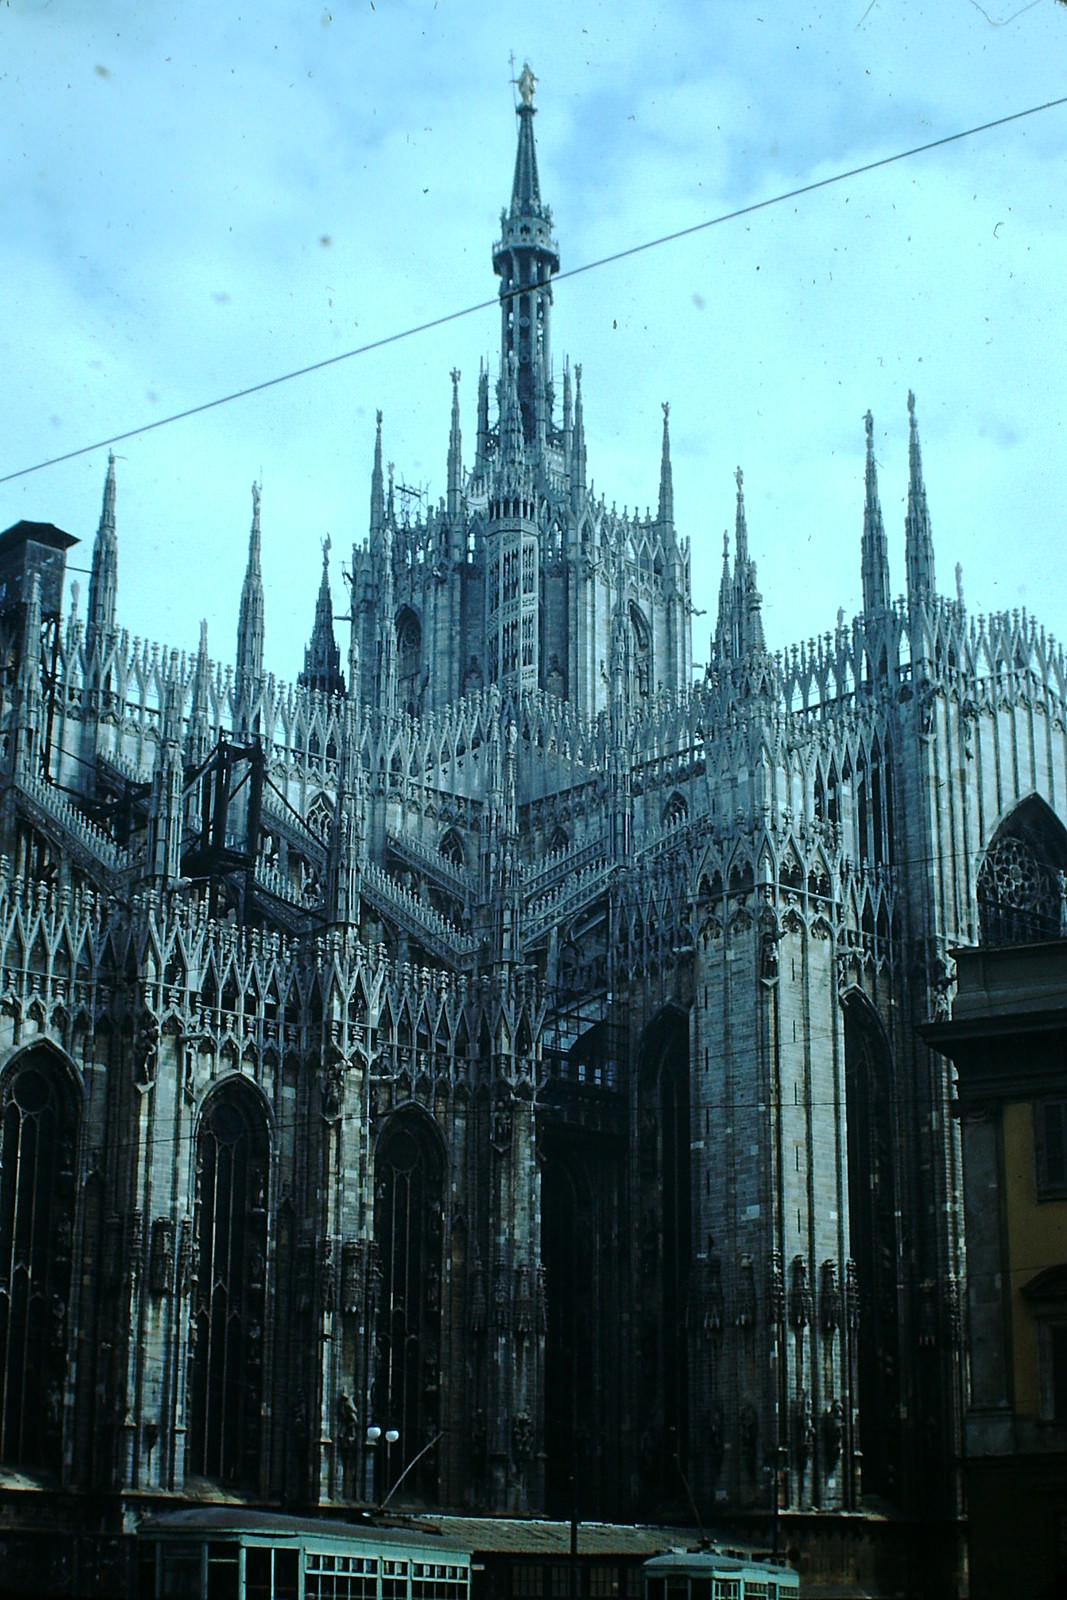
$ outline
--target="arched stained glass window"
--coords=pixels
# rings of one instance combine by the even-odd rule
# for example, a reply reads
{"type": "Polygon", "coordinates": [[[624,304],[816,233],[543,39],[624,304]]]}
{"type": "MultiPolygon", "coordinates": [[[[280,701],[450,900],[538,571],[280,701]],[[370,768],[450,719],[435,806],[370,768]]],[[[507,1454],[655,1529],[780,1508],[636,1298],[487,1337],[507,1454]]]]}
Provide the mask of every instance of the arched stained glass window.
{"type": "Polygon", "coordinates": [[[66,1370],[75,1188],[74,1171],[77,1113],[71,1086],[58,1064],[48,1053],[36,1050],[21,1058],[0,1086],[0,1460],[11,1465],[58,1470],[61,1459],[62,1412],[66,1370]]]}
{"type": "Polygon", "coordinates": [[[197,1141],[196,1200],[196,1267],[190,1335],[190,1472],[240,1487],[256,1487],[259,1476],[263,1379],[269,1140],[265,1115],[248,1086],[239,1083],[223,1088],[212,1097],[202,1116],[197,1141]]]}
{"type": "MultiPolygon", "coordinates": [[[[442,1250],[443,1153],[430,1120],[417,1112],[402,1111],[391,1121],[382,1136],[376,1163],[375,1233],[382,1273],[373,1411],[382,1426],[398,1430],[400,1438],[390,1460],[384,1451],[376,1464],[379,1475],[375,1493],[383,1500],[393,1486],[383,1475],[388,1471],[392,1478],[423,1449],[439,1430],[439,1386],[442,1250]]],[[[429,1450],[405,1481],[407,1489],[431,1500],[436,1492],[437,1468],[435,1452],[429,1450]]]]}

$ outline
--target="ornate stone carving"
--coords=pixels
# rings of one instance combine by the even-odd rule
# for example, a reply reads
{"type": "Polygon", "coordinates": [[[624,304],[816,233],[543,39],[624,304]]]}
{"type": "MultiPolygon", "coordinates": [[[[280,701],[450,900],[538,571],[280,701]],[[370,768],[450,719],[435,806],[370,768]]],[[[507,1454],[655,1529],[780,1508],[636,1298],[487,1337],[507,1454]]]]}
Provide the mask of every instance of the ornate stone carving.
{"type": "Polygon", "coordinates": [[[837,1330],[841,1321],[841,1294],[838,1286],[836,1265],[832,1259],[827,1259],[822,1263],[820,1289],[820,1324],[823,1334],[829,1336],[837,1330]]]}
{"type": "Polygon", "coordinates": [[[812,1296],[808,1280],[807,1265],[802,1256],[798,1255],[793,1258],[792,1269],[792,1280],[790,1298],[790,1324],[796,1332],[810,1325],[813,1315],[812,1296]]]}
{"type": "Polygon", "coordinates": [[[358,1439],[358,1416],[355,1405],[346,1390],[342,1389],[337,1395],[336,1416],[337,1444],[344,1458],[354,1454],[358,1439]]]}
{"type": "Polygon", "coordinates": [[[742,1255],[739,1265],[736,1325],[748,1332],[754,1328],[757,1317],[757,1300],[754,1265],[751,1255],[747,1254],[742,1255]]]}
{"type": "Polygon", "coordinates": [[[531,1419],[527,1412],[519,1411],[513,1419],[511,1432],[512,1446],[512,1453],[516,1461],[521,1462],[527,1461],[532,1456],[534,1440],[534,1431],[531,1419]]]}
{"type": "Polygon", "coordinates": [[[828,1475],[834,1471],[840,1458],[843,1436],[843,1408],[840,1399],[832,1398],[822,1416],[822,1451],[824,1472],[828,1475]]]}
{"type": "Polygon", "coordinates": [[[475,1257],[471,1267],[468,1294],[468,1329],[475,1334],[485,1333],[487,1321],[487,1301],[485,1279],[485,1274],[479,1258],[475,1257]]]}
{"type": "Polygon", "coordinates": [[[150,1252],[149,1289],[154,1296],[158,1297],[170,1294],[174,1281],[174,1224],[171,1218],[159,1217],[153,1221],[150,1252]]]}
{"type": "Polygon", "coordinates": [[[530,1270],[525,1264],[521,1264],[516,1270],[513,1323],[515,1334],[522,1337],[528,1336],[533,1330],[533,1306],[530,1282],[530,1270]]]}
{"type": "Polygon", "coordinates": [[[342,1245],[341,1264],[341,1303],[340,1308],[343,1315],[350,1317],[358,1315],[362,1300],[362,1252],[360,1242],[353,1240],[345,1240],[342,1245]]]}

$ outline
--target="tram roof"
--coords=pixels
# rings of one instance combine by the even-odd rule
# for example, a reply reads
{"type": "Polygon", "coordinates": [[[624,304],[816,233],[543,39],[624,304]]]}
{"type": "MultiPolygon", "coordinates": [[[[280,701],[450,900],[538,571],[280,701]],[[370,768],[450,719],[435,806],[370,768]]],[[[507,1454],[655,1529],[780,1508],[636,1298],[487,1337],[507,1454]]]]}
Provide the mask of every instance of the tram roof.
{"type": "Polygon", "coordinates": [[[138,1524],[138,1534],[144,1536],[172,1536],[188,1538],[200,1533],[214,1537],[225,1534],[263,1538],[296,1540],[309,1537],[339,1539],[389,1547],[406,1546],[470,1557],[471,1549],[462,1540],[421,1524],[405,1523],[398,1525],[386,1524],[369,1517],[354,1522],[311,1516],[298,1516],[236,1505],[188,1507],[149,1514],[138,1524]]]}

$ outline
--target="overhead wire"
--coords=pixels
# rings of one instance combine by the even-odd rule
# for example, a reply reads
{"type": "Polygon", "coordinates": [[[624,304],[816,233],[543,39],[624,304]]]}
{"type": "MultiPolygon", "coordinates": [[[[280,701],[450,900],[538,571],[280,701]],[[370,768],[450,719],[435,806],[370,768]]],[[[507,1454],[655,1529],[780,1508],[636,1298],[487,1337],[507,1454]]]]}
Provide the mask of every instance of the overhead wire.
{"type": "MultiPolygon", "coordinates": [[[[180,422],[415,337],[492,308],[531,291],[529,283],[385,335],[361,345],[117,433],[0,476],[1,485],[180,422]]],[[[725,224],[830,187],[1039,114],[1067,105],[1067,96],[1062,96],[858,165],[638,243],[555,274],[550,281],[555,285],[725,224]]]]}

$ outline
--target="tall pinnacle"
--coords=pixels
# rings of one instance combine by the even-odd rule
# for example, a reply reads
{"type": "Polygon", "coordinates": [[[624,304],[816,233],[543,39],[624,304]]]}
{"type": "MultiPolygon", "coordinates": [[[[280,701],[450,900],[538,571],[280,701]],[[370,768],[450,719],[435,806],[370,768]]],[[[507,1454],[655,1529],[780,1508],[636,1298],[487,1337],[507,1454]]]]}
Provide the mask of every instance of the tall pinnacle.
{"type": "Polygon", "coordinates": [[[723,536],[723,562],[720,583],[716,629],[712,644],[713,660],[721,665],[732,657],[732,589],[733,585],[730,558],[729,533],[724,529],[723,536]]]}
{"type": "Polygon", "coordinates": [[[669,422],[669,402],[663,402],[663,424],[659,494],[658,521],[661,527],[673,526],[674,518],[673,485],[670,451],[669,422]]]}
{"type": "Polygon", "coordinates": [[[447,463],[447,510],[450,521],[459,517],[462,488],[462,443],[460,423],[459,389],[460,373],[458,368],[451,371],[452,387],[452,403],[450,432],[447,463]]]}
{"type": "Polygon", "coordinates": [[[884,613],[890,606],[890,585],[887,544],[879,498],[873,440],[873,418],[869,409],[864,418],[866,434],[865,499],[861,559],[863,610],[869,615],[884,613]]]}
{"type": "Polygon", "coordinates": [[[920,447],[915,412],[915,396],[909,389],[908,398],[909,424],[909,480],[905,526],[906,540],[907,588],[909,602],[932,598],[935,592],[933,544],[925,488],[923,481],[920,447]]]}
{"type": "Polygon", "coordinates": [[[252,699],[262,675],[264,636],[264,596],[261,571],[260,486],[254,483],[252,487],[253,512],[249,541],[248,561],[241,594],[238,625],[235,682],[236,696],[239,707],[252,699]]]}
{"type": "Polygon", "coordinates": [[[117,589],[117,556],[115,455],[109,454],[100,521],[94,542],[88,600],[86,635],[87,650],[91,652],[97,640],[114,630],[117,589]]]}
{"type": "Polygon", "coordinates": [[[373,462],[370,507],[370,538],[372,549],[380,537],[385,514],[384,497],[384,485],[382,463],[382,411],[378,410],[376,416],[376,436],[373,462]]]}
{"type": "Polygon", "coordinates": [[[495,477],[496,493],[507,495],[521,495],[527,488],[526,456],[515,359],[511,353],[501,380],[499,400],[500,419],[499,424],[499,452],[495,477]]]}
{"type": "Polygon", "coordinates": [[[761,596],[757,586],[756,563],[749,557],[742,468],[736,468],[735,553],[731,580],[728,537],[724,534],[723,566],[716,631],[712,643],[712,660],[721,665],[753,655],[761,655],[765,650],[761,611],[761,596]]]}
{"type": "Polygon", "coordinates": [[[332,603],[329,578],[329,554],[331,542],[328,534],[323,541],[323,567],[311,638],[306,648],[304,669],[297,679],[300,685],[325,694],[344,694],[344,680],[340,670],[340,653],[334,637],[332,603]]]}
{"type": "Polygon", "coordinates": [[[735,575],[739,575],[739,569],[748,562],[747,527],[743,488],[743,471],[739,465],[735,471],[736,495],[735,524],[735,540],[736,558],[735,575]]]}
{"type": "Polygon", "coordinates": [[[516,357],[520,406],[526,440],[531,443],[538,435],[538,425],[550,420],[551,406],[550,319],[551,296],[550,277],[559,270],[559,248],[552,236],[550,208],[542,205],[533,128],[535,78],[527,63],[517,83],[521,103],[516,108],[519,127],[510,209],[501,214],[501,236],[493,251],[494,270],[501,279],[500,294],[502,319],[501,370],[505,372],[510,354],[516,357]]]}
{"type": "Polygon", "coordinates": [[[571,483],[571,496],[573,509],[578,511],[586,488],[586,468],[587,464],[582,389],[582,364],[575,364],[575,388],[571,483]]]}

